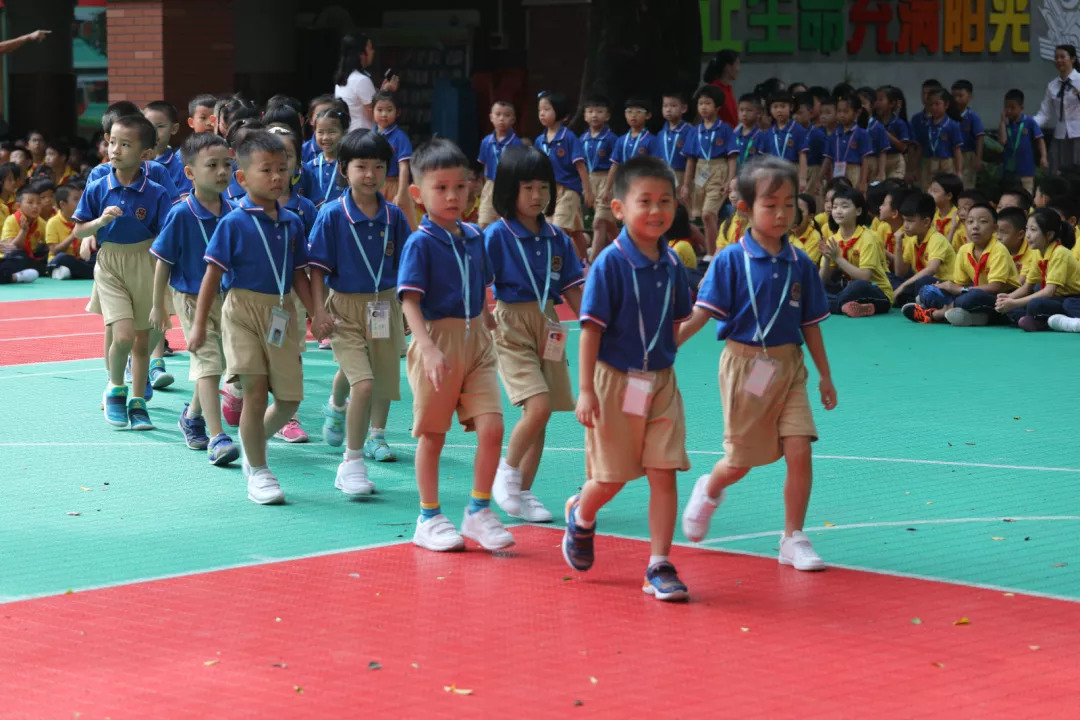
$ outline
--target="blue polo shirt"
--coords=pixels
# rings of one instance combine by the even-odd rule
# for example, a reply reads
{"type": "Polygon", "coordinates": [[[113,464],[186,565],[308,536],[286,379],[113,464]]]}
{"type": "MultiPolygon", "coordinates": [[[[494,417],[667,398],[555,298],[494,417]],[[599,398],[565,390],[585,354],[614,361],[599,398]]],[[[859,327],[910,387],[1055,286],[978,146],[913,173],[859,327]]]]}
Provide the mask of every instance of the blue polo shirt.
{"type": "Polygon", "coordinates": [[[246,194],[240,201],[238,207],[220,220],[205,252],[204,259],[218,266],[225,272],[227,286],[276,296],[280,293],[275,273],[284,273],[284,294],[291,292],[294,272],[308,266],[308,255],[303,223],[297,215],[279,205],[277,221],[270,219],[262,207],[256,206],[246,194]]]}
{"type": "Polygon", "coordinates": [[[542,223],[539,235],[534,235],[516,219],[508,220],[503,218],[487,227],[484,232],[487,256],[494,275],[494,295],[497,300],[510,303],[538,302],[548,284],[547,298],[557,304],[562,303],[561,293],[584,283],[583,271],[572,242],[564,232],[546,222],[542,223]]]}
{"type": "Polygon", "coordinates": [[[1003,150],[1002,171],[1024,177],[1031,177],[1035,175],[1035,140],[1042,138],[1043,134],[1038,124],[1028,115],[1022,114],[1017,123],[1007,122],[1006,127],[1006,139],[1003,150]]]}
{"type": "Polygon", "coordinates": [[[170,176],[179,195],[191,192],[192,188],[192,184],[187,178],[184,172],[184,163],[179,148],[168,147],[166,152],[156,158],[155,161],[165,167],[170,176]]]}
{"type": "Polygon", "coordinates": [[[581,323],[591,322],[603,329],[598,358],[622,372],[642,369],[646,347],[656,336],[656,342],[648,356],[648,371],[656,371],[671,367],[674,363],[676,348],[673,323],[687,321],[692,311],[688,279],[683,265],[664,240],[660,240],[660,256],[658,261],[651,260],[638,249],[624,228],[616,240],[601,252],[590,268],[584,291],[580,312],[581,323]],[[670,285],[672,294],[665,310],[665,293],[670,285]],[[646,341],[642,341],[639,318],[643,321],[646,341]],[[636,275],[640,295],[635,295],[633,279],[636,275]]]}
{"type": "Polygon", "coordinates": [[[915,138],[922,148],[923,157],[948,159],[953,157],[955,148],[963,146],[963,136],[959,125],[951,119],[946,116],[939,122],[930,121],[925,126],[921,126],[915,138]]]}
{"type": "Polygon", "coordinates": [[[566,127],[561,127],[552,141],[548,142],[546,131],[537,137],[535,144],[541,151],[547,154],[553,165],[556,183],[580,194],[583,190],[581,180],[575,166],[577,162],[585,162],[584,150],[577,136],[568,131],[566,127]]]}
{"type": "Polygon", "coordinates": [[[840,126],[826,139],[825,150],[825,157],[830,158],[836,163],[844,162],[853,165],[861,165],[863,158],[873,154],[874,150],[871,145],[870,138],[865,129],[854,125],[846,130],[840,126]]]}
{"type": "Polygon", "coordinates": [[[508,147],[524,145],[512,129],[509,134],[501,141],[497,140],[494,132],[485,137],[481,143],[478,155],[478,160],[484,167],[484,179],[494,181],[497,167],[503,151],[508,147]]]}
{"type": "Polygon", "coordinates": [[[734,133],[729,125],[717,119],[711,127],[707,127],[703,122],[698,124],[688,137],[688,141],[682,153],[685,157],[692,157],[709,161],[713,159],[722,159],[737,153],[739,149],[735,141],[734,133]]]}
{"type": "MultiPolygon", "coordinates": [[[[900,116],[892,115],[886,123],[881,123],[875,118],[871,118],[868,125],[868,129],[881,125],[886,132],[884,139],[885,149],[887,154],[898,154],[901,152],[893,147],[888,138],[889,133],[905,143],[911,142],[911,135],[908,125],[900,116]]],[[[880,147],[875,147],[876,152],[880,152],[880,147]]]]}
{"type": "Polygon", "coordinates": [[[234,170],[230,184],[226,191],[226,194],[229,199],[235,203],[237,203],[248,193],[239,182],[237,176],[237,170],[234,170]]]}
{"type": "Polygon", "coordinates": [[[301,149],[301,163],[305,163],[311,160],[321,152],[321,151],[317,144],[315,137],[313,136],[303,143],[301,149]]]}
{"type": "Polygon", "coordinates": [[[962,138],[962,147],[964,152],[973,152],[976,150],[977,138],[985,134],[983,123],[980,117],[973,111],[969,109],[965,109],[962,114],[959,122],[962,138]]]}
{"type": "MultiPolygon", "coordinates": [[[[176,200],[180,194],[177,189],[172,177],[165,167],[156,161],[144,161],[142,164],[144,173],[149,179],[163,188],[167,194],[170,200],[176,200]]],[[[108,163],[102,163],[93,168],[88,175],[87,184],[111,174],[112,166],[108,163]]]]}
{"type": "Polygon", "coordinates": [[[752,291],[756,300],[760,327],[765,328],[779,308],[779,314],[775,323],[764,339],[767,346],[803,343],[802,328],[819,323],[829,316],[827,297],[817,268],[806,253],[793,247],[785,236],[779,254],[771,257],[753,238],[751,232],[747,232],[740,241],[728,246],[714,258],[699,289],[696,304],[718,319],[717,340],[730,339],[746,345],[760,346],[761,340],[756,338],[757,326],[750,299],[752,291]],[[744,259],[747,255],[750,259],[751,283],[747,277],[744,259]],[[789,269],[791,273],[786,294],[784,288],[789,269]]]}
{"type": "Polygon", "coordinates": [[[749,159],[762,152],[762,132],[756,127],[749,133],[744,134],[742,125],[741,125],[733,131],[733,140],[737,154],[737,167],[740,167],[749,159]]]}
{"type": "Polygon", "coordinates": [[[310,194],[308,195],[316,207],[333,200],[340,196],[347,185],[339,184],[337,180],[338,161],[327,161],[321,152],[311,161],[304,163],[303,172],[307,177],[307,188],[310,194]]]}
{"type": "Polygon", "coordinates": [[[329,287],[337,292],[373,294],[396,286],[403,248],[411,231],[403,212],[395,205],[386,201],[381,193],[377,194],[379,205],[374,217],[367,217],[354,202],[351,192],[345,192],[336,201],[323,205],[310,236],[310,264],[327,272],[329,287]],[[379,276],[378,288],[374,276],[379,276]]]}
{"type": "Polygon", "coordinates": [[[399,297],[408,290],[421,293],[421,309],[426,320],[449,318],[465,319],[465,272],[468,276],[468,318],[474,318],[481,314],[486,300],[486,288],[494,279],[485,253],[483,235],[474,225],[459,222],[459,234],[452,235],[424,216],[417,231],[412,233],[406,241],[399,263],[397,284],[399,297]]]}
{"type": "Polygon", "coordinates": [[[806,131],[804,138],[804,144],[799,152],[807,154],[807,167],[815,167],[821,165],[825,156],[825,148],[827,139],[825,129],[819,126],[813,126],[806,131]]]}
{"type": "Polygon", "coordinates": [[[606,172],[610,170],[612,157],[614,153],[617,137],[606,125],[600,134],[593,136],[590,128],[582,133],[579,139],[583,148],[586,163],[590,173],[595,172],[606,172]]]}
{"type": "Polygon", "coordinates": [[[284,207],[297,215],[301,220],[305,230],[305,239],[310,239],[310,235],[315,224],[318,213],[318,211],[312,201],[296,192],[294,187],[287,202],[284,203],[284,207]]]}
{"type": "Polygon", "coordinates": [[[872,120],[867,126],[866,130],[869,137],[872,151],[875,155],[887,150],[890,145],[887,132],[882,124],[872,120]]]}
{"type": "Polygon", "coordinates": [[[918,142],[920,137],[925,134],[926,128],[930,121],[929,115],[924,111],[920,111],[911,116],[909,122],[911,139],[918,142]]]}
{"type": "Polygon", "coordinates": [[[189,194],[173,205],[164,222],[160,233],[150,248],[150,253],[172,267],[169,284],[178,291],[195,295],[199,293],[206,266],[205,253],[220,219],[226,216],[234,207],[225,196],[221,196],[222,216],[216,216],[204,207],[193,194],[189,194]]]}
{"type": "Polygon", "coordinates": [[[661,130],[656,136],[654,142],[654,154],[660,155],[672,169],[680,172],[685,169],[686,161],[684,150],[694,129],[691,125],[682,120],[674,129],[666,122],[661,130]]]}
{"type": "Polygon", "coordinates": [[[806,130],[792,119],[785,128],[780,128],[775,125],[761,135],[761,149],[763,153],[785,159],[794,163],[798,163],[800,153],[805,141],[806,130]]]}
{"type": "Polygon", "coordinates": [[[629,132],[622,136],[616,141],[612,157],[612,164],[623,164],[634,156],[658,155],[654,150],[655,137],[646,129],[644,129],[635,137],[629,132]]]}
{"type": "Polygon", "coordinates": [[[377,129],[377,132],[387,140],[393,149],[393,158],[387,170],[387,178],[395,178],[399,176],[399,163],[410,160],[413,150],[409,136],[395,124],[384,129],[377,129]]]}
{"type": "Polygon", "coordinates": [[[97,220],[108,206],[120,207],[124,213],[96,233],[97,243],[111,242],[119,244],[135,244],[154,237],[158,234],[171,206],[171,199],[164,188],[148,178],[143,170],[139,172],[130,186],[119,184],[114,171],[92,182],[87,186],[71,219],[78,223],[97,220]]]}

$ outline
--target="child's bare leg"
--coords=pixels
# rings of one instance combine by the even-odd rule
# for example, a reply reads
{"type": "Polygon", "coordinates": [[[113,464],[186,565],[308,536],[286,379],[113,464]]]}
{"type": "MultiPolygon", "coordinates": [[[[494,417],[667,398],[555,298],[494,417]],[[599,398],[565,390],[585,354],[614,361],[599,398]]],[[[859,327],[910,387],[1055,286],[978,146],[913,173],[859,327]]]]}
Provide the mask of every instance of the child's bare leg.
{"type": "Polygon", "coordinates": [[[525,453],[521,461],[520,471],[522,476],[522,491],[529,491],[533,485],[537,474],[543,451],[546,434],[546,427],[541,429],[539,434],[525,453]]]}
{"type": "Polygon", "coordinates": [[[501,452],[504,429],[502,415],[497,413],[487,413],[473,418],[477,439],[477,449],[474,461],[474,469],[473,492],[483,494],[490,494],[499,460],[499,456],[501,452]]]}
{"type": "MultiPolygon", "coordinates": [[[[131,347],[131,359],[132,387],[131,396],[137,398],[144,397],[149,367],[149,332],[144,330],[134,332],[134,340],[131,347]]],[[[124,367],[125,363],[122,359],[119,363],[120,368],[124,367]]],[[[116,362],[115,355],[110,362],[116,362]]],[[[121,377],[124,370],[120,369],[121,377]]]]}
{"type": "MultiPolygon", "coordinates": [[[[110,356],[113,339],[112,325],[108,325],[105,327],[104,338],[104,352],[103,357],[106,371],[111,380],[110,365],[110,356]]],[[[126,365],[126,357],[124,361],[126,365]]]]}
{"type": "Polygon", "coordinates": [[[211,438],[223,433],[220,402],[218,391],[220,383],[220,376],[207,376],[196,380],[196,391],[193,396],[190,408],[192,413],[196,415],[201,414],[205,419],[211,438]]]}
{"type": "Polygon", "coordinates": [[[152,330],[150,332],[150,347],[152,347],[152,357],[156,359],[164,359],[164,341],[165,335],[162,331],[152,330]]]}
{"type": "MultiPolygon", "coordinates": [[[[115,321],[106,328],[107,361],[106,366],[113,386],[125,386],[124,373],[128,357],[131,353],[135,338],[134,322],[129,319],[115,321]]],[[[144,366],[143,380],[145,385],[145,373],[146,367],[144,366]]],[[[143,390],[140,386],[140,397],[143,390]]]]}
{"type": "MultiPolygon", "coordinates": [[[[524,458],[537,439],[543,432],[551,415],[551,405],[549,393],[542,393],[528,398],[523,403],[523,413],[513,430],[507,447],[506,462],[512,467],[522,471],[523,481],[523,488],[527,489],[524,484],[524,470],[522,466],[524,458]]],[[[533,476],[536,469],[534,465],[532,469],[533,476]]],[[[539,455],[535,460],[539,463],[539,455]]],[[[531,487],[531,476],[529,483],[531,487]]]]}
{"type": "Polygon", "coordinates": [[[674,470],[666,469],[646,469],[650,487],[649,512],[650,541],[651,555],[667,557],[670,553],[678,509],[678,497],[674,470]]]}
{"type": "Polygon", "coordinates": [[[707,255],[714,255],[716,252],[716,248],[719,224],[718,214],[714,212],[709,213],[703,213],[702,219],[703,219],[705,239],[705,250],[707,255]]]}
{"type": "Polygon", "coordinates": [[[728,464],[727,458],[723,458],[715,464],[710,474],[708,483],[706,486],[706,493],[711,499],[717,499],[725,488],[744,478],[751,468],[737,467],[728,464]]]}
{"type": "Polygon", "coordinates": [[[593,480],[587,480],[581,491],[575,520],[585,527],[592,527],[595,523],[597,513],[605,505],[625,486],[621,483],[600,482],[593,480]]]}
{"type": "Polygon", "coordinates": [[[373,397],[370,403],[370,426],[374,429],[385,430],[387,424],[391,401],[388,399],[380,397],[373,397]]]}
{"type": "Polygon", "coordinates": [[[438,472],[440,455],[445,441],[445,433],[425,433],[419,438],[414,462],[418,489],[422,506],[429,506],[434,507],[439,505],[439,477],[438,472]]]}
{"type": "Polygon", "coordinates": [[[587,256],[588,243],[584,231],[579,230],[568,233],[574,245],[576,252],[581,260],[585,260],[587,256]]]}
{"type": "Polygon", "coordinates": [[[283,401],[276,398],[266,411],[264,417],[264,431],[266,437],[271,437],[287,423],[291,419],[295,418],[300,402],[298,401],[283,401]]]}
{"type": "Polygon", "coordinates": [[[268,383],[266,375],[246,375],[241,378],[245,399],[240,420],[240,431],[245,460],[252,467],[266,466],[266,450],[267,436],[264,427],[268,401],[268,383]]]}
{"type": "Polygon", "coordinates": [[[335,374],[332,385],[332,401],[334,406],[339,408],[345,405],[346,397],[350,394],[351,389],[347,379],[343,371],[339,368],[335,374]]]}
{"type": "Polygon", "coordinates": [[[365,380],[352,385],[350,399],[346,413],[346,432],[347,436],[346,445],[347,449],[354,452],[362,452],[369,425],[373,381],[365,380]]]}
{"type": "Polygon", "coordinates": [[[785,537],[790,537],[792,533],[803,529],[811,493],[812,483],[812,466],[810,437],[802,436],[782,438],[783,450],[787,466],[787,472],[784,490],[785,512],[785,537]]]}

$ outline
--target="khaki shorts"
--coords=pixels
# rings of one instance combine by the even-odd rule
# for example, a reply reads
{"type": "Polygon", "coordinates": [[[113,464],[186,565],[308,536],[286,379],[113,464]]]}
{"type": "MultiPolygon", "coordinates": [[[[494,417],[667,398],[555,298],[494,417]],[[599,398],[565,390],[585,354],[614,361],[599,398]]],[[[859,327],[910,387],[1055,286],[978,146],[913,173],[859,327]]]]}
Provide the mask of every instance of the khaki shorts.
{"type": "Polygon", "coordinates": [[[819,212],[824,208],[824,198],[822,189],[821,176],[822,165],[807,166],[806,185],[807,183],[807,193],[815,198],[816,207],[819,212]]]}
{"type": "Polygon", "coordinates": [[[952,158],[923,158],[920,164],[920,181],[923,192],[927,192],[929,187],[932,182],[934,177],[940,174],[951,174],[955,173],[955,164],[952,158]]]}
{"type": "Polygon", "coordinates": [[[295,292],[290,292],[290,296],[295,307],[299,331],[299,352],[303,353],[307,351],[307,323],[308,317],[306,309],[298,296],[295,292]]]}
{"type": "MultiPolygon", "coordinates": [[[[218,293],[212,304],[207,321],[205,343],[195,352],[189,351],[190,366],[188,377],[189,381],[196,381],[202,378],[220,376],[225,373],[225,365],[221,334],[222,296],[218,293]]],[[[189,339],[197,305],[197,296],[180,292],[170,287],[170,293],[166,295],[178,310],[178,316],[185,339],[189,339]]]]}
{"type": "Polygon", "coordinates": [[[470,328],[467,338],[465,321],[457,318],[447,318],[424,323],[434,343],[443,353],[450,370],[444,373],[440,391],[436,392],[424,369],[423,358],[415,340],[411,341],[407,354],[407,377],[413,393],[413,437],[420,437],[427,433],[445,434],[450,428],[453,415],[456,410],[459,423],[468,431],[474,430],[474,418],[486,414],[502,414],[501,398],[495,369],[496,359],[490,334],[479,316],[470,320],[470,328]]]}
{"type": "Polygon", "coordinates": [[[547,217],[547,221],[567,233],[583,231],[582,198],[580,194],[561,185],[557,185],[555,206],[553,215],[547,217]]]}
{"type": "Polygon", "coordinates": [[[521,406],[528,398],[545,393],[549,393],[552,411],[572,411],[576,408],[571,386],[567,358],[557,361],[542,360],[542,355],[547,336],[548,322],[558,321],[553,302],[549,300],[544,315],[535,302],[510,303],[497,302],[494,314],[497,326],[493,334],[498,373],[512,405],[521,406]]]}
{"type": "Polygon", "coordinates": [[[494,181],[485,178],[481,193],[478,211],[478,224],[480,228],[484,228],[498,220],[499,216],[494,208],[493,201],[494,181]]]}
{"type": "Polygon", "coordinates": [[[903,154],[899,153],[886,153],[886,178],[904,181],[906,174],[906,160],[903,154]]]}
{"type": "Polygon", "coordinates": [[[853,186],[857,186],[858,177],[864,170],[868,170],[868,166],[866,163],[867,158],[863,158],[863,164],[857,164],[847,163],[845,170],[844,176],[853,186]]]}
{"type": "Polygon", "coordinates": [[[615,219],[609,203],[601,203],[599,199],[601,195],[601,191],[608,178],[609,173],[604,171],[594,171],[589,174],[589,181],[595,199],[594,210],[594,222],[599,221],[607,221],[614,223],[615,219]]]}
{"type": "Polygon", "coordinates": [[[86,311],[92,313],[102,315],[106,326],[121,320],[132,320],[136,331],[150,330],[149,314],[153,304],[153,285],[156,259],[148,252],[153,240],[131,244],[103,243],[99,250],[94,270],[94,284],[86,311]]]}
{"type": "Polygon", "coordinates": [[[586,428],[586,477],[591,480],[621,484],[645,475],[648,469],[688,471],[690,465],[685,446],[685,419],[682,399],[676,381],[674,370],[670,368],[654,373],[653,393],[650,398],[647,418],[622,412],[622,407],[629,375],[598,360],[594,374],[594,389],[598,399],[600,417],[594,423],[594,428],[586,428]]]}
{"type": "Polygon", "coordinates": [[[270,390],[277,400],[298,402],[303,400],[303,373],[298,348],[300,332],[294,303],[286,302],[283,309],[290,315],[282,347],[273,347],[266,342],[271,318],[271,309],[279,305],[278,296],[233,287],[227,294],[222,311],[222,338],[227,367],[227,380],[231,382],[238,376],[261,375],[267,377],[270,390]]]}
{"type": "MultiPolygon", "coordinates": [[[[710,173],[703,187],[698,187],[693,178],[691,217],[696,219],[701,217],[705,214],[716,214],[723,205],[728,195],[728,159],[724,157],[709,161],[710,173]]],[[[695,175],[704,160],[699,157],[695,175]]]]}
{"type": "Polygon", "coordinates": [[[744,345],[728,340],[721,355],[719,373],[719,382],[723,411],[724,433],[724,450],[727,462],[734,467],[753,467],[771,464],[782,457],[782,440],[787,437],[807,436],[813,441],[817,441],[817,430],[812,417],[807,391],[807,374],[801,347],[793,344],[770,347],[767,355],[778,363],[775,376],[761,398],[743,391],[742,387],[755,362],[762,354],[762,348],[744,345]]]}
{"type": "Polygon", "coordinates": [[[971,189],[975,187],[977,174],[974,168],[975,156],[975,152],[971,151],[966,151],[962,153],[963,161],[963,169],[962,178],[964,189],[971,189]]]}
{"type": "Polygon", "coordinates": [[[330,337],[334,357],[351,386],[364,381],[373,381],[372,396],[393,401],[400,400],[400,348],[405,339],[401,307],[396,296],[396,288],[390,288],[377,294],[341,293],[331,290],[326,303],[327,310],[335,322],[335,329],[330,337]],[[373,340],[368,338],[367,319],[367,304],[378,300],[389,301],[391,310],[390,321],[390,338],[373,340]]]}

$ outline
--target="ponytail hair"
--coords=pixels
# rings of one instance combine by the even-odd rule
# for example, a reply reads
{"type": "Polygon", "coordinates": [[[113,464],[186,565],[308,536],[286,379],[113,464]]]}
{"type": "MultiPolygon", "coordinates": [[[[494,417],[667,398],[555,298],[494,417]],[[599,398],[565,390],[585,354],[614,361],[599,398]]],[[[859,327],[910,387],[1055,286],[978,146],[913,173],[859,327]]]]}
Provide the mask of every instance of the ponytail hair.
{"type": "Polygon", "coordinates": [[[358,32],[345,35],[341,40],[339,62],[334,77],[335,85],[343,86],[347,84],[348,79],[352,72],[365,72],[359,55],[366,52],[370,39],[368,35],[358,32]]]}
{"type": "Polygon", "coordinates": [[[1075,230],[1068,220],[1062,218],[1057,211],[1047,207],[1036,209],[1031,216],[1045,236],[1052,236],[1053,241],[1059,242],[1066,248],[1071,250],[1075,244],[1075,230]]]}

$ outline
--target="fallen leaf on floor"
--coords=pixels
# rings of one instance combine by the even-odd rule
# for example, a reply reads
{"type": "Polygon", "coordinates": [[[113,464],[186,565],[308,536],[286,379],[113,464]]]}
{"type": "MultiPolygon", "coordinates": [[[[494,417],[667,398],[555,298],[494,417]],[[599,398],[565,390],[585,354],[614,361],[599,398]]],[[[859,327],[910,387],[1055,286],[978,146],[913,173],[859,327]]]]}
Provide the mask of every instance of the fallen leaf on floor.
{"type": "Polygon", "coordinates": [[[80,490],[86,492],[88,492],[92,491],[92,488],[86,487],[84,486],[80,486],[80,490]]]}
{"type": "Polygon", "coordinates": [[[275,617],[275,622],[279,623],[283,620],[279,617],[275,617]]]}
{"type": "Polygon", "coordinates": [[[965,442],[965,445],[971,446],[975,446],[976,443],[972,442],[965,442]]]}
{"type": "Polygon", "coordinates": [[[379,670],[383,668],[380,663],[376,661],[371,661],[368,665],[368,670],[379,670]]]}
{"type": "Polygon", "coordinates": [[[302,687],[298,685],[294,685],[294,691],[299,694],[303,694],[304,691],[302,687]]]}
{"type": "Polygon", "coordinates": [[[69,589],[63,594],[68,595],[74,594],[74,592],[72,589],[69,589]]]}
{"type": "Polygon", "coordinates": [[[1016,521],[1015,519],[1009,518],[1005,518],[1004,517],[1003,522],[1008,523],[1015,523],[1016,521]]]}
{"type": "Polygon", "coordinates": [[[595,684],[594,685],[598,683],[598,679],[594,676],[590,676],[589,680],[591,684],[595,684]]]}
{"type": "Polygon", "coordinates": [[[997,536],[993,536],[990,538],[994,541],[1002,541],[1006,539],[1003,537],[997,536]]]}
{"type": "Polygon", "coordinates": [[[445,577],[443,576],[437,576],[436,580],[441,581],[445,579],[445,577]]]}
{"type": "Polygon", "coordinates": [[[970,624],[970,619],[965,616],[957,620],[952,623],[956,626],[962,625],[966,625],[970,624]]]}
{"type": "Polygon", "coordinates": [[[919,617],[915,617],[911,619],[911,624],[916,625],[921,625],[922,623],[921,619],[919,617]]]}
{"type": "Polygon", "coordinates": [[[740,627],[740,630],[745,633],[750,631],[750,628],[748,627],[740,627]]]}
{"type": "Polygon", "coordinates": [[[573,706],[575,707],[579,707],[584,705],[583,701],[579,699],[575,700],[574,699],[573,706]]]}
{"type": "Polygon", "coordinates": [[[1036,645],[1030,645],[1029,648],[1032,651],[1038,651],[1040,648],[1040,646],[1036,645]]]}
{"type": "Polygon", "coordinates": [[[1055,568],[1059,568],[1067,566],[1067,563],[1057,563],[1050,566],[1055,568]]]}
{"type": "Polygon", "coordinates": [[[1015,595],[1015,594],[1011,592],[1008,592],[1003,594],[1006,597],[1014,597],[1015,595]]]}
{"type": "Polygon", "coordinates": [[[65,513],[69,516],[80,516],[82,512],[73,511],[65,513]]]}
{"type": "Polygon", "coordinates": [[[210,660],[203,662],[204,666],[212,666],[218,664],[220,661],[216,659],[212,660],[210,660]]]}
{"type": "Polygon", "coordinates": [[[835,523],[829,522],[830,521],[825,521],[824,524],[825,527],[835,527],[835,523]]]}
{"type": "Polygon", "coordinates": [[[1019,416],[1013,416],[1013,419],[1015,420],[1019,420],[1022,418],[1019,416]]]}
{"type": "Polygon", "coordinates": [[[452,694],[463,695],[470,695],[474,693],[472,689],[458,688],[454,685],[449,686],[444,686],[444,691],[452,694]]]}
{"type": "Polygon", "coordinates": [[[940,662],[934,662],[933,661],[932,666],[943,669],[945,666],[945,664],[940,662]]]}
{"type": "Polygon", "coordinates": [[[929,501],[925,504],[928,505],[933,505],[934,503],[933,501],[929,501]]]}
{"type": "Polygon", "coordinates": [[[569,576],[564,576],[563,578],[562,576],[562,581],[566,582],[567,581],[571,581],[573,577],[569,576]]]}
{"type": "Polygon", "coordinates": [[[271,663],[271,667],[275,667],[284,669],[288,667],[286,663],[271,663]]]}
{"type": "Polygon", "coordinates": [[[414,669],[419,669],[419,664],[415,663],[411,663],[411,667],[414,669]]]}
{"type": "Polygon", "coordinates": [[[359,578],[361,574],[357,573],[350,573],[348,576],[348,577],[353,578],[359,578]]]}

